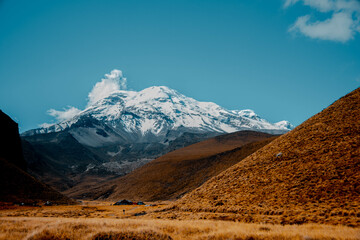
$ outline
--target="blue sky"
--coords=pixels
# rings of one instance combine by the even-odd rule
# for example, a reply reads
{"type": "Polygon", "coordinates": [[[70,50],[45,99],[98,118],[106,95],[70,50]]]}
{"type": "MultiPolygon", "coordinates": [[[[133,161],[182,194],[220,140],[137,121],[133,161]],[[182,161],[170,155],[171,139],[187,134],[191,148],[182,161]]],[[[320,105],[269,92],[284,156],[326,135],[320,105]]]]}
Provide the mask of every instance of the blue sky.
{"type": "Polygon", "coordinates": [[[212,101],[228,109],[252,109],[259,115],[272,122],[288,120],[296,126],[329,105],[340,97],[360,86],[360,27],[359,23],[360,5],[359,0],[236,0],[194,0],[152,1],[130,0],[126,1],[60,0],[48,1],[0,0],[0,108],[19,123],[21,132],[55,120],[48,113],[49,108],[59,110],[72,106],[82,109],[87,105],[89,93],[97,82],[113,69],[120,69],[127,79],[128,89],[139,90],[155,85],[165,85],[199,101],[212,101]]]}

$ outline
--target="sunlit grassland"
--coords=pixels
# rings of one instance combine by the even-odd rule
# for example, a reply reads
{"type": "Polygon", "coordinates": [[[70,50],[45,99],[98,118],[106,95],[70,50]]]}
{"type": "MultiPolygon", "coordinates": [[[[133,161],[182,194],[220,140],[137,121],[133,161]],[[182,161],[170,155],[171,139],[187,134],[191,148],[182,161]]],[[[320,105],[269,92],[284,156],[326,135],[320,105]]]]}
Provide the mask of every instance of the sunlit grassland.
{"type": "Polygon", "coordinates": [[[90,205],[39,207],[22,207],[0,211],[0,239],[115,239],[249,239],[335,239],[360,239],[360,229],[343,226],[337,226],[313,224],[295,225],[285,225],[259,224],[215,220],[173,220],[151,219],[148,215],[134,216],[138,213],[151,212],[161,208],[161,206],[150,207],[140,206],[110,206],[110,204],[90,205]]]}

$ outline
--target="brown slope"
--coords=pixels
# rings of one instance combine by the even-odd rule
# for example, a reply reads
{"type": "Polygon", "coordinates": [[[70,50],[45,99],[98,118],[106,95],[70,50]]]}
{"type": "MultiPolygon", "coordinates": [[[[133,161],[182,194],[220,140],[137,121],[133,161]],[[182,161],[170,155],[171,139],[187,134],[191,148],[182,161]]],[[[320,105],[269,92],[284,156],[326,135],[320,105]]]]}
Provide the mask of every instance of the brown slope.
{"type": "Polygon", "coordinates": [[[1,111],[0,112],[0,133],[1,131],[0,141],[0,202],[19,202],[30,203],[38,201],[50,201],[60,203],[72,203],[73,201],[46,185],[40,182],[26,172],[26,163],[23,157],[21,142],[18,131],[18,125],[11,118],[1,111]]]}
{"type": "Polygon", "coordinates": [[[173,199],[177,198],[185,193],[194,189],[213,176],[228,168],[266,144],[273,139],[273,135],[251,131],[243,131],[215,137],[171,152],[149,163],[127,175],[104,184],[99,185],[89,190],[86,185],[80,188],[75,188],[65,192],[67,195],[76,198],[86,197],[89,198],[106,198],[110,200],[117,200],[121,198],[126,198],[136,200],[148,201],[173,199]],[[226,154],[232,154],[231,149],[241,147],[240,154],[235,158],[221,159],[221,153],[225,151],[231,151],[226,154]],[[257,143],[248,145],[253,142],[257,143]]]}
{"type": "Polygon", "coordinates": [[[294,223],[314,222],[336,224],[345,224],[355,226],[360,226],[360,87],[334,103],[326,109],[311,118],[292,131],[278,138],[266,146],[237,164],[213,178],[177,202],[174,208],[179,210],[183,217],[187,211],[213,212],[212,217],[226,214],[221,217],[253,222],[294,223]],[[283,152],[281,157],[275,157],[279,152],[283,152]]]}

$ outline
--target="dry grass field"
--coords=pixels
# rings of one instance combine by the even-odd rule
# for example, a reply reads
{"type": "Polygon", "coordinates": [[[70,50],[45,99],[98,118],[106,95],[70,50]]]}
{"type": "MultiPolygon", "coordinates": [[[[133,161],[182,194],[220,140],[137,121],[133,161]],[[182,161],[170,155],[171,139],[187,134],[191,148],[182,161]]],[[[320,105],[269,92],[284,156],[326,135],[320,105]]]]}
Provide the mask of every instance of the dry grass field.
{"type": "MultiPolygon", "coordinates": [[[[123,218],[127,218],[147,210],[148,207],[132,205],[128,206],[110,206],[110,204],[105,204],[101,205],[95,204],[96,205],[78,205],[56,206],[30,207],[19,207],[12,209],[5,209],[0,211],[0,217],[50,217],[55,218],[59,217],[68,218],[112,218],[116,219],[123,218]],[[122,211],[125,210],[125,212],[122,211]]],[[[158,207],[150,207],[154,209],[158,207]]]]}
{"type": "Polygon", "coordinates": [[[89,202],[82,205],[35,207],[19,207],[0,210],[0,239],[8,240],[17,239],[55,239],[59,240],[66,239],[182,239],[245,239],[249,240],[266,239],[315,239],[319,240],[340,239],[360,239],[360,229],[343,226],[337,226],[313,224],[297,225],[284,225],[242,223],[230,221],[212,220],[171,220],[153,219],[150,214],[143,215],[160,209],[167,205],[161,205],[149,207],[141,206],[111,206],[110,203],[89,202]]]}

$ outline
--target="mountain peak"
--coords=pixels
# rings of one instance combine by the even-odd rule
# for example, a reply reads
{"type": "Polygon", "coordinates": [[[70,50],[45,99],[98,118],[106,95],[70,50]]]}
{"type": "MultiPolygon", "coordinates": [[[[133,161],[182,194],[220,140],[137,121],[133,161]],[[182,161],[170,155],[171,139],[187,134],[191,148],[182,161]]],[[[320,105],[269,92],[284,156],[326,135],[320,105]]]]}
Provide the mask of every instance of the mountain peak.
{"type": "Polygon", "coordinates": [[[138,93],[138,99],[144,101],[152,99],[166,98],[170,98],[173,96],[179,96],[179,93],[172,89],[168,87],[164,86],[151,86],[153,87],[149,87],[139,92],[138,93]]]}
{"type": "Polygon", "coordinates": [[[172,92],[176,91],[166,86],[152,86],[150,87],[149,87],[143,90],[143,91],[147,89],[150,89],[163,92],[172,92]]]}
{"type": "Polygon", "coordinates": [[[290,121],[282,120],[284,121],[280,121],[274,124],[280,128],[283,128],[292,129],[296,127],[289,122],[290,121]]]}
{"type": "Polygon", "coordinates": [[[241,115],[239,116],[243,116],[245,117],[254,119],[258,118],[258,115],[252,110],[250,109],[247,109],[243,110],[237,111],[237,114],[241,115]]]}

